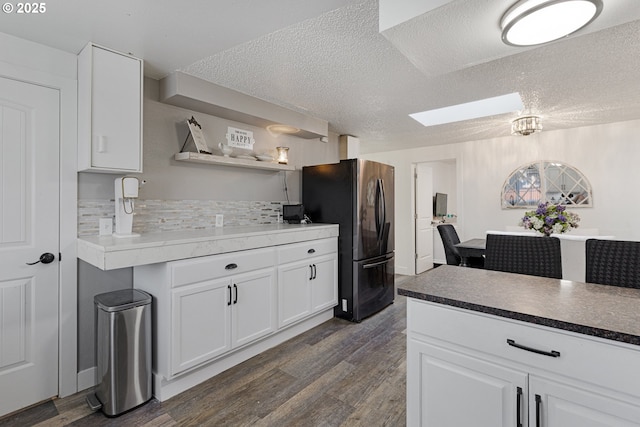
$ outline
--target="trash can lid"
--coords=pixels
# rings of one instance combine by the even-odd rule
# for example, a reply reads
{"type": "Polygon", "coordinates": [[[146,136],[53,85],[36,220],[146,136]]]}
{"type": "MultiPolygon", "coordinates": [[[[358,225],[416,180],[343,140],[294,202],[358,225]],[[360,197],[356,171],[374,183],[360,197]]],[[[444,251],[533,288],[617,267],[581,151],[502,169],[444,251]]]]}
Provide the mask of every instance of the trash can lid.
{"type": "Polygon", "coordinates": [[[126,309],[142,305],[150,304],[152,300],[151,294],[135,289],[125,289],[99,294],[94,297],[94,303],[101,309],[108,312],[120,311],[126,309]]]}

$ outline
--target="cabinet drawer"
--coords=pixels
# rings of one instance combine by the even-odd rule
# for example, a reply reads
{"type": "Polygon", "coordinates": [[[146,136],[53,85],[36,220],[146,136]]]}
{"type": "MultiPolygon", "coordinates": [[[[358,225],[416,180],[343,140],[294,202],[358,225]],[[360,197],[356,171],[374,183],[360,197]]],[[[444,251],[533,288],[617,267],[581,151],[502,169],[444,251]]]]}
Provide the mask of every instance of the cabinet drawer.
{"type": "Polygon", "coordinates": [[[271,248],[260,249],[223,254],[171,262],[169,263],[171,274],[171,287],[176,287],[199,282],[247,272],[267,267],[275,266],[276,260],[275,249],[271,248]]]}
{"type": "Polygon", "coordinates": [[[337,238],[330,238],[286,245],[278,247],[278,260],[280,264],[302,260],[317,256],[329,254],[337,251],[337,238]]]}
{"type": "Polygon", "coordinates": [[[420,340],[420,336],[427,338],[435,338],[439,344],[446,343],[453,344],[460,351],[485,353],[476,355],[494,361],[499,357],[504,362],[514,362],[518,367],[533,371],[540,370],[615,390],[636,397],[640,397],[640,348],[636,349],[632,346],[560,330],[517,321],[410,299],[408,306],[408,330],[410,335],[420,340]],[[507,340],[512,340],[516,344],[548,352],[555,351],[561,353],[557,358],[517,348],[508,344],[507,340]]]}

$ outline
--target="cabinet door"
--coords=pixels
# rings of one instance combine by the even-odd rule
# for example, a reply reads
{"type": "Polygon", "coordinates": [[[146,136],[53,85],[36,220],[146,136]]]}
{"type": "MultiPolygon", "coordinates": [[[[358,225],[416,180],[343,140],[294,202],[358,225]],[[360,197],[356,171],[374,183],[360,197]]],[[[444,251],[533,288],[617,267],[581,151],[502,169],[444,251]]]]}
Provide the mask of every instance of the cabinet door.
{"type": "Polygon", "coordinates": [[[85,170],[103,172],[142,172],[142,60],[104,48],[89,44],[80,55],[78,75],[79,83],[79,113],[79,170],[85,170]]]}
{"type": "Polygon", "coordinates": [[[640,406],[626,403],[606,396],[608,392],[604,389],[591,391],[587,389],[577,388],[531,375],[529,380],[530,388],[529,394],[530,426],[553,427],[566,427],[570,426],[589,427],[623,427],[640,426],[640,406]]]}
{"type": "Polygon", "coordinates": [[[171,292],[172,297],[171,348],[171,376],[213,358],[231,349],[230,323],[231,283],[229,279],[207,281],[192,285],[179,288],[171,292]]]}
{"type": "Polygon", "coordinates": [[[313,269],[311,261],[305,261],[287,264],[278,268],[278,327],[282,327],[295,322],[311,314],[311,278],[313,274],[313,269]]]}
{"type": "Polygon", "coordinates": [[[410,337],[408,341],[407,388],[407,426],[427,426],[450,427],[468,426],[481,427],[511,427],[527,419],[526,397],[527,383],[526,373],[483,361],[463,354],[441,348],[410,337]]]}
{"type": "Polygon", "coordinates": [[[312,261],[312,280],[310,280],[312,301],[311,306],[312,313],[336,306],[338,302],[337,287],[337,255],[335,254],[325,257],[320,257],[312,261]]]}
{"type": "Polygon", "coordinates": [[[232,348],[240,346],[272,333],[276,330],[276,278],[275,268],[269,268],[232,277],[233,298],[232,305],[232,348]]]}

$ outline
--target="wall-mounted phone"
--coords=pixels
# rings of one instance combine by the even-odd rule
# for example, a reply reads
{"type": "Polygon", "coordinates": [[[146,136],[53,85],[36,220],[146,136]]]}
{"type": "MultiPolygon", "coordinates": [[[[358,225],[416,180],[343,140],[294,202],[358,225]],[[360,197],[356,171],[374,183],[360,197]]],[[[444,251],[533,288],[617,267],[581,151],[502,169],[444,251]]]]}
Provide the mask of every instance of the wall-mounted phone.
{"type": "Polygon", "coordinates": [[[140,235],[132,232],[132,224],[134,208],[134,200],[138,198],[139,182],[138,177],[126,176],[121,178],[117,178],[114,185],[115,201],[115,232],[112,236],[119,237],[131,237],[140,235]]]}

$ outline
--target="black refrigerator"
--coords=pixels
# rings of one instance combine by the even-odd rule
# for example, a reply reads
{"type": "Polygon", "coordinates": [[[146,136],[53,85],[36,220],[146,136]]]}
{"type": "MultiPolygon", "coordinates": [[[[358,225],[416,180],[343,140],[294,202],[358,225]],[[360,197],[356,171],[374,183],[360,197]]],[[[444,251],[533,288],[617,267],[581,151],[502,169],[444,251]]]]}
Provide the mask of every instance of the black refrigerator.
{"type": "Polygon", "coordinates": [[[334,311],[336,316],[357,322],[377,312],[392,303],[395,295],[394,282],[394,167],[382,163],[358,159],[349,159],[333,164],[303,167],[302,174],[302,202],[306,214],[314,222],[339,224],[338,253],[339,302],[334,311]]]}

